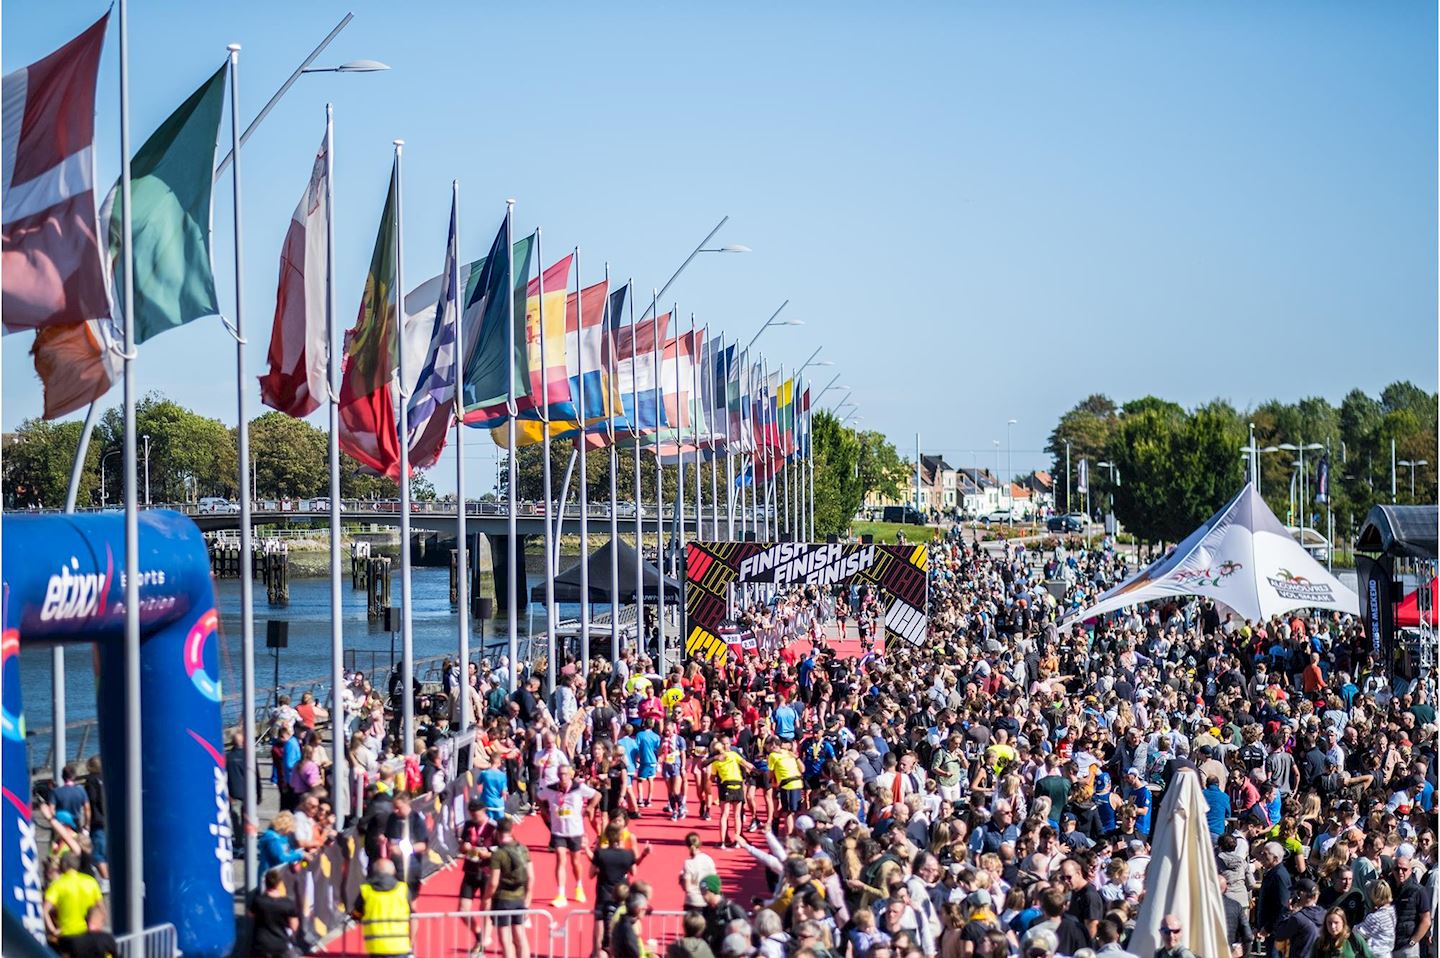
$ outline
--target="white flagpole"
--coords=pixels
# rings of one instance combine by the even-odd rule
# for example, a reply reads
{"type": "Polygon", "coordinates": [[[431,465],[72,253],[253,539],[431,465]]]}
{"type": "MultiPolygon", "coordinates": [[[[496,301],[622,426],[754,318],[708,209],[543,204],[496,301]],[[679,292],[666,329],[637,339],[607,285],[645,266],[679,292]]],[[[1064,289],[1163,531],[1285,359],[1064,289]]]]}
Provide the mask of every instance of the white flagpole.
{"type": "Polygon", "coordinates": [[[464,364],[467,356],[462,308],[464,297],[459,281],[460,217],[458,205],[458,180],[452,180],[452,203],[455,213],[455,234],[451,276],[455,329],[454,390],[457,526],[456,554],[457,570],[458,640],[460,665],[458,730],[463,733],[469,726],[470,687],[469,682],[470,635],[469,630],[470,601],[469,590],[468,519],[465,490],[463,401],[464,364]]]}
{"type": "Polygon", "coordinates": [[[728,391],[732,364],[731,360],[732,352],[737,347],[732,345],[730,353],[724,349],[723,335],[721,357],[724,369],[724,390],[721,403],[725,419],[726,451],[725,455],[726,475],[725,486],[727,494],[726,499],[726,538],[730,541],[735,541],[735,508],[734,463],[733,456],[736,439],[731,436],[728,391]]]}
{"type": "MultiPolygon", "coordinates": [[[[580,280],[580,252],[577,244],[574,251],[575,263],[577,322],[576,342],[579,379],[577,411],[580,433],[579,444],[575,447],[579,461],[580,538],[581,543],[580,558],[581,599],[580,608],[580,672],[582,681],[588,677],[590,646],[590,628],[591,610],[589,584],[588,493],[587,459],[584,439],[587,420],[585,402],[585,373],[583,339],[584,316],[583,309],[583,291],[580,280]]],[[[608,285],[605,294],[608,298],[608,285]]]]}
{"type": "Polygon", "coordinates": [[[544,587],[547,641],[547,692],[555,687],[557,673],[556,652],[554,585],[553,567],[550,562],[553,546],[552,522],[553,500],[548,401],[548,369],[546,351],[547,332],[545,321],[545,268],[542,250],[541,231],[538,227],[535,234],[536,256],[539,268],[538,289],[538,336],[540,347],[540,394],[535,405],[541,424],[543,472],[543,510],[544,553],[546,560],[544,564],[544,587]]]}
{"type": "MultiPolygon", "coordinates": [[[[234,337],[236,341],[238,476],[240,495],[240,560],[242,659],[242,726],[245,738],[245,764],[246,870],[247,888],[254,888],[258,878],[258,858],[251,853],[253,843],[249,826],[258,824],[258,805],[254,718],[255,706],[254,639],[252,562],[251,489],[248,419],[246,408],[246,390],[249,385],[245,367],[243,251],[238,105],[238,44],[230,44],[229,49],[232,141],[234,156],[232,175],[235,287],[234,337]]],[[[133,507],[133,410],[126,410],[126,471],[127,531],[129,527],[128,510],[133,507]]],[[[127,548],[127,580],[126,597],[127,627],[130,612],[138,602],[138,588],[133,596],[130,590],[138,571],[129,569],[127,548]]],[[[133,350],[128,338],[129,325],[127,321],[127,355],[133,350]]],[[[142,925],[137,923],[129,930],[138,931],[142,925]]],[[[138,741],[130,744],[138,750],[138,741]]],[[[138,686],[132,693],[138,696],[138,686]]]]}
{"type": "Polygon", "coordinates": [[[412,690],[414,675],[412,617],[413,601],[411,559],[411,495],[410,488],[408,406],[409,392],[404,381],[405,359],[404,311],[402,159],[404,141],[398,138],[394,141],[395,153],[396,234],[395,249],[397,356],[399,374],[399,400],[400,472],[399,481],[401,498],[400,547],[402,592],[401,619],[402,722],[401,735],[402,754],[409,755],[414,747],[414,696],[412,690]]]}
{"type": "Polygon", "coordinates": [[[508,391],[507,396],[507,484],[508,498],[507,521],[507,578],[509,595],[504,597],[507,610],[508,642],[508,677],[512,693],[518,688],[518,645],[517,600],[524,588],[516,579],[521,574],[516,561],[517,544],[517,468],[515,452],[516,442],[516,386],[515,377],[514,266],[512,232],[515,200],[511,199],[506,203],[506,252],[508,259],[506,298],[508,391]]]}
{"type": "Polygon", "coordinates": [[[328,442],[330,563],[331,665],[332,700],[331,709],[332,806],[337,822],[344,823],[349,815],[349,784],[346,749],[344,703],[342,580],[341,576],[340,459],[338,437],[338,402],[341,385],[341,363],[336,362],[337,329],[335,321],[334,248],[334,175],[333,106],[326,104],[326,158],[325,173],[326,219],[326,266],[325,294],[327,358],[327,373],[331,393],[327,407],[329,433],[328,442]]]}
{"type": "MultiPolygon", "coordinates": [[[[644,646],[643,623],[644,598],[643,593],[643,559],[644,539],[641,449],[639,430],[640,414],[638,403],[639,347],[635,313],[633,278],[629,283],[631,293],[627,296],[630,328],[632,395],[632,406],[635,422],[630,423],[633,443],[634,469],[635,545],[636,554],[635,575],[636,649],[643,652],[644,646]]],[[[658,327],[658,316],[654,321],[658,327]]],[[[619,655],[618,649],[614,654],[619,655]]]]}
{"type": "MultiPolygon", "coordinates": [[[[614,412],[612,408],[606,417],[606,434],[608,439],[609,493],[610,573],[611,658],[612,665],[618,661],[620,648],[619,613],[619,587],[618,526],[617,453],[614,430],[614,412]]],[[[605,265],[606,295],[603,318],[606,341],[608,345],[609,366],[604,383],[608,402],[613,402],[618,398],[615,384],[607,378],[617,370],[618,359],[616,355],[610,310],[609,266],[607,261],[605,265]]],[[[623,412],[623,399],[620,406],[623,412]]]]}
{"type": "MultiPolygon", "coordinates": [[[[718,463],[715,448],[716,436],[716,391],[715,386],[716,370],[720,363],[716,360],[723,361],[724,349],[723,335],[715,339],[717,352],[713,348],[708,358],[704,372],[710,384],[710,400],[708,404],[709,424],[709,433],[711,444],[711,454],[709,458],[712,515],[711,522],[711,534],[714,541],[720,541],[720,515],[718,493],[718,463]]],[[[728,437],[725,445],[728,450],[728,437]]]]}
{"type": "MultiPolygon", "coordinates": [[[[678,557],[684,537],[685,507],[685,467],[683,447],[683,420],[686,415],[684,396],[681,389],[680,365],[681,341],[678,332],[676,338],[675,391],[677,403],[677,421],[674,434],[676,454],[676,492],[674,508],[674,525],[670,545],[674,555],[670,564],[670,574],[678,579],[678,557]]],[[[664,664],[664,650],[663,644],[660,653],[658,670],[662,678],[666,673],[664,664]]],[[[679,322],[678,303],[672,303],[672,316],[679,322]]],[[[657,462],[659,457],[657,449],[657,462]]]]}
{"type": "Polygon", "coordinates": [[[809,517],[810,535],[812,539],[816,539],[815,522],[814,464],[813,417],[813,407],[806,410],[806,443],[807,451],[809,491],[809,517]]]}
{"type": "Polygon", "coordinates": [[[765,418],[766,458],[766,482],[764,499],[765,511],[765,528],[767,539],[774,541],[779,540],[779,516],[778,501],[774,497],[775,482],[774,473],[774,450],[768,445],[768,428],[774,424],[779,409],[772,412],[771,408],[768,369],[768,362],[764,367],[764,390],[762,406],[762,414],[765,418]]]}
{"type": "MultiPolygon", "coordinates": [[[[785,531],[791,539],[795,539],[795,518],[791,513],[791,471],[785,456],[785,423],[784,414],[780,406],[780,392],[775,392],[775,436],[780,446],[780,456],[779,460],[780,474],[779,492],[785,502],[785,531]]],[[[785,389],[785,366],[780,366],[780,389],[785,389]]],[[[791,379],[791,393],[795,392],[795,380],[791,379]]]]}
{"type": "MultiPolygon", "coordinates": [[[[657,663],[659,674],[664,675],[665,616],[664,509],[663,482],[663,466],[661,462],[660,447],[658,442],[654,449],[657,510],[657,569],[659,581],[657,585],[657,663]]],[[[656,398],[657,420],[657,440],[664,435],[659,431],[658,424],[663,406],[663,392],[661,386],[663,375],[663,355],[664,343],[658,335],[658,291],[652,290],[651,316],[656,320],[651,337],[656,347],[653,352],[653,361],[655,381],[653,390],[656,398]]]]}
{"type": "Polygon", "coordinates": [[[568,503],[568,497],[570,486],[578,456],[576,450],[572,447],[562,478],[559,496],[557,500],[556,516],[553,525],[554,530],[553,541],[553,552],[550,558],[550,567],[554,575],[558,576],[560,572],[561,550],[561,538],[563,531],[565,507],[568,503]]]}
{"type": "MultiPolygon", "coordinates": [[[[143,927],[143,839],[140,700],[139,578],[134,361],[135,357],[134,328],[133,245],[128,86],[128,13],[126,0],[120,0],[118,16],[121,144],[121,195],[122,233],[121,272],[123,343],[123,426],[125,569],[124,681],[127,701],[126,718],[125,789],[127,804],[124,826],[126,837],[125,902],[115,902],[126,920],[116,930],[139,932],[143,927]]],[[[254,821],[254,745],[248,728],[245,736],[247,763],[247,820],[254,821]]],[[[247,868],[254,869],[256,838],[246,831],[247,868]]]]}
{"type": "MultiPolygon", "coordinates": [[[[694,472],[695,500],[695,515],[694,538],[698,541],[703,535],[703,517],[701,447],[698,418],[702,411],[701,383],[699,376],[699,369],[704,357],[703,329],[701,342],[696,342],[695,318],[692,311],[690,322],[691,327],[692,362],[691,391],[691,432],[695,455],[694,472]]],[[[676,556],[677,579],[682,578],[685,558],[685,543],[684,526],[682,517],[680,541],[676,556]]]]}

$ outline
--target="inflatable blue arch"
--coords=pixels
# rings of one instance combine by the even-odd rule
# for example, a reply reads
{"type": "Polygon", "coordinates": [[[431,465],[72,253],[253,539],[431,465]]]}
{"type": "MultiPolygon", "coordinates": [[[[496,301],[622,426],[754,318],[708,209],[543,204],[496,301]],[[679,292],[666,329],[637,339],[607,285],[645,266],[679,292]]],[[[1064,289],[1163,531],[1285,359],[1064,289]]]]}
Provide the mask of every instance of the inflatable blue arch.
{"type": "MultiPolygon", "coordinates": [[[[231,866],[233,841],[222,744],[221,690],[218,675],[218,618],[205,545],[195,524],[179,513],[154,511],[139,517],[144,918],[146,925],[174,923],[183,955],[207,958],[228,955],[234,942],[234,891],[231,866]]],[[[0,875],[5,909],[43,940],[44,934],[38,852],[34,835],[18,654],[22,644],[89,643],[96,647],[99,739],[105,770],[108,840],[117,933],[137,930],[125,927],[126,872],[132,845],[123,825],[127,819],[125,726],[124,649],[124,517],[109,514],[88,516],[3,517],[0,571],[3,578],[3,675],[0,718],[3,801],[0,805],[0,875]]]]}

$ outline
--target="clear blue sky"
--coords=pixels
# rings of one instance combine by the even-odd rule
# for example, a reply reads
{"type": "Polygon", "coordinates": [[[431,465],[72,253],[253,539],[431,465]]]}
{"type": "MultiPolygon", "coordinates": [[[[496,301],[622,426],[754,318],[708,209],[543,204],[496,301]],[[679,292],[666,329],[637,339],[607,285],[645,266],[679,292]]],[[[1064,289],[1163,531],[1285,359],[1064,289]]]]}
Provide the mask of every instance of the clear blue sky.
{"type": "MultiPolygon", "coordinates": [[[[252,415],[272,317],[279,247],[322,133],[325,100],[337,107],[338,293],[346,326],[358,306],[395,137],[406,138],[405,231],[407,286],[440,271],[451,177],[461,179],[464,253],[482,255],[511,196],[520,230],[543,225],[547,260],[581,243],[587,284],[609,259],[615,276],[657,287],[722,214],[733,218],[717,241],[750,245],[753,254],[701,257],[672,291],[682,310],[746,340],[783,299],[805,327],[771,329],[762,340],[772,364],[801,362],[818,343],[860,403],[865,427],[883,430],[907,453],[916,431],[957,465],[993,463],[992,444],[1012,417],[1015,470],[1041,465],[1043,441],[1061,412],[1093,390],[1124,399],[1154,392],[1188,405],[1223,396],[1244,407],[1266,399],[1377,389],[1400,377],[1436,388],[1436,5],[1425,3],[1361,4],[1330,2],[775,4],[186,3],[134,0],[131,28],[133,139],[136,146],[222,60],[226,42],[242,42],[241,112],[248,118],[348,8],[357,15],[320,63],[375,57],[394,66],[388,74],[304,77],[252,140],[245,157],[246,294],[252,415]]],[[[217,320],[200,321],[143,346],[139,385],[234,423],[233,346],[217,320]]],[[[53,49],[104,11],[101,3],[15,0],[4,7],[3,55],[7,72],[53,49]]],[[[3,427],[41,411],[24,334],[3,339],[3,427]]],[[[99,127],[102,184],[118,175],[114,33],[102,67],[99,127]]],[[[216,194],[214,254],[224,308],[233,307],[229,180],[216,194]]],[[[486,437],[468,444],[472,496],[489,488],[495,457],[486,437]]],[[[433,476],[440,490],[454,488],[449,450],[433,476]]]]}

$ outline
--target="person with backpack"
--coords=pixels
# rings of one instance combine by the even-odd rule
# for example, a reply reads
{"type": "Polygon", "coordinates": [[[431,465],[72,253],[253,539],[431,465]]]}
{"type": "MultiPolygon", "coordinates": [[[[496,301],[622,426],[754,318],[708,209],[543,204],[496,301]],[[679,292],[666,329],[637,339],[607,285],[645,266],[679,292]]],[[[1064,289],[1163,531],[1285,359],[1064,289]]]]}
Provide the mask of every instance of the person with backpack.
{"type": "Polygon", "coordinates": [[[495,825],[495,844],[490,860],[489,896],[494,923],[505,958],[529,958],[529,946],[526,934],[524,912],[530,910],[534,884],[534,867],[527,848],[515,840],[513,832],[514,821],[507,816],[495,825]]]}
{"type": "Polygon", "coordinates": [[[700,912],[705,921],[705,936],[712,950],[719,955],[721,943],[725,938],[729,924],[737,920],[747,920],[749,916],[744,908],[723,894],[722,880],[717,873],[701,878],[700,889],[704,904],[700,912]]]}

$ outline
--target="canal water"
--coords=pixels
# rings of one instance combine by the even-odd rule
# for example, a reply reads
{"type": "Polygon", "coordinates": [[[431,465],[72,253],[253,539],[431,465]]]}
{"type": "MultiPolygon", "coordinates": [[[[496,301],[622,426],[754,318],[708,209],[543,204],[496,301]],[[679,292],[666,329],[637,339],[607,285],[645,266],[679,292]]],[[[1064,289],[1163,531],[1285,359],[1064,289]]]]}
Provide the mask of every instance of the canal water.
{"type": "MultiPolygon", "coordinates": [[[[330,594],[328,578],[296,578],[290,580],[290,600],[287,606],[268,606],[263,585],[255,583],[254,619],[257,689],[267,690],[275,685],[276,658],[265,646],[268,621],[288,622],[288,647],[278,653],[279,686],[283,687],[328,677],[330,666],[330,594]]],[[[456,613],[449,600],[449,572],[447,568],[417,567],[412,572],[414,603],[411,616],[415,659],[458,653],[456,613]]],[[[344,571],[342,601],[345,648],[352,668],[386,667],[399,657],[398,621],[394,633],[385,630],[383,621],[367,618],[364,590],[351,589],[347,566],[344,571]]],[[[221,614],[221,641],[206,648],[207,673],[219,676],[227,702],[227,721],[239,712],[232,699],[241,690],[240,582],[236,579],[216,579],[218,607],[221,614]]],[[[51,725],[51,672],[49,648],[22,647],[20,655],[23,705],[29,730],[51,725]]],[[[66,650],[66,708],[69,722],[95,717],[95,674],[90,648],[72,646],[66,650]]],[[[544,603],[536,603],[519,613],[519,634],[544,631],[544,603]]],[[[506,640],[507,619],[499,613],[484,623],[485,640],[492,651],[506,640]]],[[[527,556],[529,587],[542,581],[540,555],[527,556]]],[[[556,610],[561,621],[579,618],[579,605],[560,603],[556,610]]],[[[479,655],[481,621],[471,617],[471,653],[479,655]]],[[[392,578],[392,600],[398,605],[403,599],[398,567],[392,578]]],[[[592,615],[608,611],[605,605],[592,605],[592,615]]],[[[566,558],[561,565],[566,568],[576,559],[566,558]]]]}

